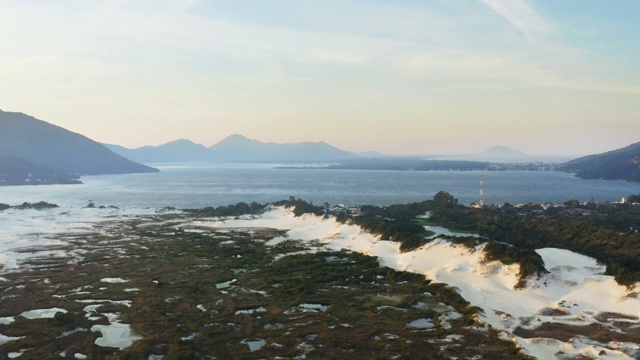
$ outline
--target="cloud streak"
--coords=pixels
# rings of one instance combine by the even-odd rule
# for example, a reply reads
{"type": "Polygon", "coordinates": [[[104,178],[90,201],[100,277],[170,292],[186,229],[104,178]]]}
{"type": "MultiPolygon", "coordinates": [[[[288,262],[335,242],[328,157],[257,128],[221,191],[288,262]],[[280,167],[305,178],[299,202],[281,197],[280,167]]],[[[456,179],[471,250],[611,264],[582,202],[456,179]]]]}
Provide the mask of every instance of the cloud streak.
{"type": "Polygon", "coordinates": [[[269,141],[324,140],[352,150],[368,150],[372,142],[398,153],[437,152],[423,149],[452,146],[454,137],[465,143],[484,130],[483,140],[504,135],[523,143],[546,125],[555,125],[557,134],[576,127],[570,119],[592,119],[593,128],[599,124],[614,133],[610,121],[619,121],[620,134],[631,139],[636,132],[640,90],[634,53],[635,43],[605,27],[584,39],[584,24],[568,18],[553,5],[538,13],[533,0],[478,0],[473,7],[463,7],[447,2],[381,2],[376,0],[305,2],[293,0],[226,2],[187,0],[139,0],[69,1],[83,6],[60,7],[46,1],[0,0],[0,75],[4,86],[0,87],[1,109],[26,112],[102,141],[134,147],[171,141],[177,136],[208,144],[234,132],[269,141]],[[589,44],[611,44],[626,52],[612,54],[589,44]],[[494,124],[495,128],[476,129],[478,122],[494,124]]]}
{"type": "Polygon", "coordinates": [[[550,30],[550,24],[546,21],[524,0],[480,0],[480,2],[487,6],[514,26],[530,41],[535,41],[537,38],[550,30]]]}

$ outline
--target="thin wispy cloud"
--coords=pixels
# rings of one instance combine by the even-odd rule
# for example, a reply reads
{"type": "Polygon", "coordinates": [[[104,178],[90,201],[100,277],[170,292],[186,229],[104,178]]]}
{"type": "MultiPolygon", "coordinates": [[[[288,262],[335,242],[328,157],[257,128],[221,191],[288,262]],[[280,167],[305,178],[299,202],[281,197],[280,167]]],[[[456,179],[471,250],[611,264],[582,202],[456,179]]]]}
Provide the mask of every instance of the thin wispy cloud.
{"type": "MultiPolygon", "coordinates": [[[[397,153],[416,153],[453,144],[450,138],[477,138],[477,131],[483,131],[485,140],[497,133],[536,149],[535,133],[548,138],[543,125],[554,126],[558,134],[576,128],[569,119],[579,119],[594,132],[617,131],[607,123],[618,120],[620,132],[630,143],[637,134],[640,88],[640,76],[636,65],[640,50],[632,34],[639,33],[635,18],[620,19],[619,9],[607,17],[597,0],[584,0],[592,6],[561,2],[539,8],[537,0],[476,0],[475,6],[458,6],[453,2],[360,0],[356,2],[280,0],[247,0],[240,2],[189,0],[91,0],[63,8],[47,1],[0,0],[0,79],[0,109],[25,112],[102,141],[135,147],[172,141],[176,135],[209,145],[233,132],[268,141],[323,140],[351,150],[369,150],[372,142],[397,153]],[[491,125],[479,130],[474,127],[479,121],[491,125]],[[586,28],[595,29],[593,34],[585,34],[586,28]],[[459,129],[475,129],[467,133],[459,129]]],[[[573,148],[589,146],[577,140],[573,148]]],[[[567,146],[563,136],[556,147],[567,146]]]]}
{"type": "Polygon", "coordinates": [[[530,41],[536,40],[540,36],[549,31],[551,27],[549,23],[542,18],[525,0],[479,0],[484,4],[501,16],[518,29],[530,41]]]}

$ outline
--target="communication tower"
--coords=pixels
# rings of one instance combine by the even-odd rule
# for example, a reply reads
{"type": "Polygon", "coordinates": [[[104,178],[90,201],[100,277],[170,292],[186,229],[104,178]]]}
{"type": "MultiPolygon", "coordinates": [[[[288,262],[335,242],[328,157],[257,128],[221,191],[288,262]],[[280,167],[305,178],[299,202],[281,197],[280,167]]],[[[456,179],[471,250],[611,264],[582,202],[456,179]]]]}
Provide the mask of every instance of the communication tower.
{"type": "Polygon", "coordinates": [[[483,181],[484,180],[480,179],[480,195],[479,206],[482,207],[484,206],[484,202],[483,185],[483,181]]]}

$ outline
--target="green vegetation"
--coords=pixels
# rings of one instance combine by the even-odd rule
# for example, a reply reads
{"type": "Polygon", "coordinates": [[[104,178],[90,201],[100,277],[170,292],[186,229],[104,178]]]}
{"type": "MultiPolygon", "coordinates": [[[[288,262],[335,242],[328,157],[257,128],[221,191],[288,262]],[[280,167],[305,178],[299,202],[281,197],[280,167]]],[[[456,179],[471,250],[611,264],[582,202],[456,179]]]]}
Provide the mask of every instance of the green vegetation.
{"type": "Polygon", "coordinates": [[[273,205],[278,206],[284,206],[292,210],[295,216],[300,216],[307,213],[318,215],[324,214],[324,207],[316,206],[311,203],[305,201],[294,197],[290,197],[289,200],[285,200],[274,203],[273,205]]]}
{"type": "Polygon", "coordinates": [[[411,251],[423,245],[429,241],[424,238],[434,235],[425,231],[424,226],[415,221],[416,217],[430,211],[437,209],[457,206],[457,199],[445,192],[440,192],[431,200],[403,205],[394,205],[386,207],[381,207],[368,205],[361,208],[363,215],[349,219],[354,223],[360,226],[371,233],[379,235],[384,239],[400,242],[402,251],[411,251]]]}
{"type": "MultiPolygon", "coordinates": [[[[592,211],[594,215],[586,217],[582,215],[572,216],[570,212],[563,212],[562,208],[551,208],[536,216],[519,216],[518,211],[542,211],[542,206],[534,204],[518,209],[508,205],[501,207],[471,208],[459,205],[451,195],[440,192],[430,201],[405,205],[396,205],[384,208],[362,207],[366,215],[351,220],[367,230],[392,240],[401,242],[403,251],[414,249],[425,243],[416,227],[407,226],[412,218],[427,211],[432,214],[428,220],[428,224],[438,224],[462,233],[467,232],[477,233],[487,239],[455,239],[451,241],[464,243],[469,247],[486,241],[487,260],[499,260],[506,264],[520,263],[520,286],[524,285],[527,278],[546,273],[542,259],[534,250],[541,248],[554,247],[566,249],[593,257],[607,266],[607,274],[615,276],[619,283],[629,285],[640,281],[640,232],[640,207],[629,203],[640,201],[640,195],[629,195],[627,204],[587,204],[580,207],[592,211]]],[[[566,205],[574,208],[580,204],[569,201],[566,205]]],[[[422,226],[425,221],[416,223],[422,226]]]]}
{"type": "Polygon", "coordinates": [[[159,215],[143,219],[114,221],[94,234],[64,234],[83,255],[82,261],[69,263],[68,258],[34,258],[26,265],[32,267],[30,271],[8,273],[0,286],[3,297],[1,316],[15,316],[15,323],[0,325],[0,334],[20,338],[0,345],[0,354],[24,350],[23,357],[37,359],[79,353],[94,359],[147,359],[157,355],[169,359],[258,359],[265,358],[362,359],[469,358],[476,356],[487,359],[526,359],[511,342],[500,339],[496,331],[486,328],[475,320],[480,309],[469,305],[456,290],[443,284],[432,284],[422,275],[394,270],[380,265],[376,258],[357,253],[319,251],[311,254],[294,240],[267,247],[263,241],[282,236],[282,231],[270,229],[220,230],[194,225],[192,215],[159,215]],[[118,313],[122,323],[128,324],[143,338],[124,350],[94,345],[100,334],[90,330],[95,323],[107,325],[106,313],[118,313]],[[50,319],[29,320],[16,315],[28,309],[55,307],[68,310],[50,319]],[[246,340],[262,340],[264,345],[252,351],[246,340]],[[430,324],[427,328],[415,328],[408,325],[420,319],[430,324]],[[127,283],[104,283],[101,278],[123,278],[127,283]],[[94,310],[87,310],[88,303],[98,305],[94,310]],[[129,300],[129,305],[110,302],[129,300]],[[228,281],[229,287],[216,286],[228,281]]]}
{"type": "Polygon", "coordinates": [[[438,226],[438,224],[434,222],[429,220],[430,219],[416,219],[415,221],[421,226],[438,226]]]}
{"type": "Polygon", "coordinates": [[[487,249],[490,258],[495,258],[507,263],[520,261],[522,268],[521,276],[543,272],[543,263],[534,251],[540,248],[553,247],[566,249],[592,257],[607,266],[607,274],[615,276],[619,283],[627,285],[640,281],[640,233],[635,232],[640,225],[640,207],[629,204],[588,204],[580,207],[584,210],[592,210],[591,216],[573,215],[565,209],[552,208],[537,215],[521,216],[508,206],[477,209],[462,207],[448,208],[434,211],[431,219],[447,227],[460,228],[474,232],[503,244],[490,243],[487,249]]]}
{"type": "Polygon", "coordinates": [[[464,234],[476,234],[476,232],[475,231],[465,230],[452,229],[448,229],[451,233],[464,234]]]}
{"type": "Polygon", "coordinates": [[[56,204],[49,203],[42,201],[35,203],[24,202],[24,203],[20,205],[14,206],[14,208],[22,210],[27,209],[33,209],[40,210],[53,208],[57,208],[60,207],[56,204]]]}
{"type": "Polygon", "coordinates": [[[255,202],[249,204],[242,202],[232,205],[223,206],[215,207],[208,207],[197,209],[185,209],[184,211],[192,214],[196,216],[205,217],[213,217],[234,216],[238,216],[248,214],[258,214],[263,212],[267,205],[259,204],[255,202]]]}
{"type": "MultiPolygon", "coordinates": [[[[340,221],[350,221],[366,230],[383,238],[401,243],[401,251],[411,251],[427,243],[429,235],[424,229],[425,224],[443,226],[461,233],[477,233],[484,238],[451,238],[450,241],[473,247],[486,242],[487,261],[498,260],[506,264],[520,263],[520,286],[525,285],[527,278],[547,273],[542,258],[534,251],[541,248],[554,247],[571,250],[594,258],[607,266],[607,274],[615,276],[619,283],[627,285],[640,281],[640,207],[630,203],[640,201],[640,195],[629,195],[627,204],[602,204],[590,203],[583,205],[571,200],[567,201],[564,208],[551,208],[544,210],[540,204],[531,204],[518,208],[506,204],[501,207],[472,208],[459,205],[456,198],[445,192],[440,192],[431,200],[403,205],[395,205],[384,207],[362,206],[362,216],[349,218],[341,217],[340,221]],[[429,211],[432,216],[427,220],[415,218],[429,211]],[[520,216],[520,212],[530,214],[535,211],[540,216],[520,216]],[[592,216],[584,217],[581,210],[591,210],[592,216]],[[570,209],[579,210],[576,216],[570,209]]],[[[296,207],[299,216],[305,207],[296,207]]],[[[320,208],[312,207],[314,213],[318,213],[320,208]]],[[[297,203],[305,203],[298,199],[297,203]]]]}
{"type": "MultiPolygon", "coordinates": [[[[349,221],[384,239],[399,242],[401,251],[411,251],[429,242],[434,233],[425,231],[424,225],[441,225],[461,234],[476,233],[484,237],[479,239],[463,237],[450,238],[450,241],[473,247],[486,242],[486,261],[498,260],[506,264],[520,263],[520,286],[524,285],[529,277],[547,273],[542,259],[534,250],[546,247],[554,247],[566,249],[590,256],[607,265],[607,274],[615,276],[619,283],[627,285],[640,281],[640,228],[640,206],[630,204],[640,200],[640,195],[629,195],[627,204],[602,204],[590,203],[583,205],[574,200],[567,201],[564,208],[551,208],[544,210],[540,204],[530,204],[517,208],[509,204],[499,207],[471,208],[459,205],[456,198],[445,192],[440,192],[431,200],[401,205],[382,207],[368,205],[361,208],[363,215],[349,218],[344,215],[337,217],[341,221],[349,221]],[[584,217],[579,211],[577,216],[568,210],[587,210],[593,212],[593,216],[584,217]],[[432,213],[429,219],[415,219],[426,212],[432,213]],[[523,216],[519,214],[537,212],[538,216],[523,216]]],[[[223,207],[188,210],[196,216],[235,216],[245,213],[252,214],[263,212],[265,205],[241,203],[223,207]]],[[[324,208],[292,197],[273,204],[292,208],[296,216],[308,213],[324,215],[324,208]]]]}
{"type": "Polygon", "coordinates": [[[436,233],[436,232],[428,230],[424,230],[420,235],[421,237],[426,238],[432,237],[437,234],[436,233]]]}

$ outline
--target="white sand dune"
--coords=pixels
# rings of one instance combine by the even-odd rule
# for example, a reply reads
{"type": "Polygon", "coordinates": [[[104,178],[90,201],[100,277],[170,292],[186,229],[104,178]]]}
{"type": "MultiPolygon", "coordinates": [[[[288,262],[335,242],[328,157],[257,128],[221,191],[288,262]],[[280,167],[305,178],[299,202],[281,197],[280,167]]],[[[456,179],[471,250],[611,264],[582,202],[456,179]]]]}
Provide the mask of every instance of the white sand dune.
{"type": "MultiPolygon", "coordinates": [[[[484,262],[483,246],[470,249],[438,239],[414,251],[401,253],[398,243],[383,240],[364,231],[359,226],[337,223],[335,219],[309,215],[295,217],[293,213],[281,207],[276,207],[259,216],[244,216],[237,218],[214,219],[194,221],[182,226],[205,227],[228,229],[272,228],[286,230],[286,236],[276,240],[293,240],[308,243],[318,243],[331,250],[346,249],[378,257],[382,265],[425,275],[429,279],[456,287],[469,302],[484,309],[484,314],[479,318],[495,328],[501,330],[530,354],[541,359],[554,359],[559,352],[569,355],[581,354],[603,359],[632,359],[640,354],[640,347],[637,343],[621,342],[598,343],[582,336],[576,336],[566,342],[551,339],[537,338],[527,339],[513,335],[516,329],[533,329],[546,322],[576,325],[599,324],[616,332],[624,332],[621,323],[640,328],[640,300],[638,296],[640,284],[631,289],[618,285],[612,277],[603,275],[605,269],[591,258],[565,250],[549,248],[538,250],[551,274],[539,279],[531,279],[525,289],[515,290],[519,265],[505,265],[499,262],[484,262]]],[[[24,210],[10,209],[0,212],[0,267],[0,273],[15,270],[24,258],[46,254],[38,251],[22,252],[24,248],[35,249],[49,245],[65,245],[64,237],[76,233],[90,234],[103,231],[100,223],[155,214],[154,210],[76,209],[24,210]]],[[[0,337],[0,343],[8,339],[0,337]]]]}
{"type": "Polygon", "coordinates": [[[640,310],[640,300],[636,291],[640,290],[640,284],[630,289],[616,283],[613,277],[602,275],[606,269],[591,258],[566,250],[551,248],[537,250],[551,273],[539,279],[530,279],[526,288],[517,290],[513,288],[518,282],[519,265],[505,265],[497,261],[485,262],[482,244],[473,250],[438,239],[414,251],[401,253],[398,243],[382,240],[363,231],[357,226],[337,223],[333,218],[326,219],[308,214],[298,218],[285,208],[275,208],[259,217],[243,217],[236,219],[214,220],[197,224],[218,228],[240,228],[263,227],[287,230],[287,238],[291,240],[308,241],[316,240],[324,243],[327,248],[337,250],[346,249],[378,257],[381,263],[392,268],[423,274],[428,278],[458,288],[462,296],[473,305],[481,307],[484,311],[481,320],[506,333],[531,355],[543,359],[552,359],[561,353],[568,355],[588,355],[603,359],[631,359],[640,353],[640,346],[635,343],[613,342],[602,344],[578,335],[567,342],[542,338],[525,339],[512,334],[518,327],[532,329],[546,322],[575,325],[601,324],[621,332],[611,321],[599,321],[596,316],[608,313],[618,313],[626,315],[624,321],[639,324],[640,310]]]}

